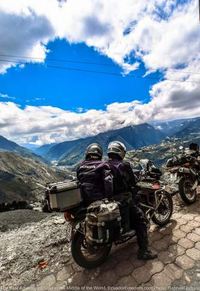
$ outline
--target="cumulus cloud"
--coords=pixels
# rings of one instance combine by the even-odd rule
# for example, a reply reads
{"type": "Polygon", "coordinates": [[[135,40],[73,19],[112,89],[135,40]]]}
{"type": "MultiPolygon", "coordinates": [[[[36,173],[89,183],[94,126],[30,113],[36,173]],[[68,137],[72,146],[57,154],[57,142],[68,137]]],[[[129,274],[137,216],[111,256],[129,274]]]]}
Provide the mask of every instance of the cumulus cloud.
{"type": "Polygon", "coordinates": [[[29,57],[29,62],[44,62],[47,52],[46,45],[49,41],[54,39],[56,35],[55,28],[52,23],[48,16],[42,13],[38,13],[37,9],[35,9],[33,3],[37,3],[39,1],[15,1],[10,0],[6,1],[0,1],[0,37],[1,41],[0,46],[0,73],[5,73],[7,69],[18,64],[23,64],[24,60],[19,57],[24,56],[29,57]]]}
{"type": "MultiPolygon", "coordinates": [[[[38,0],[8,0],[0,2],[0,25],[1,51],[7,54],[26,55],[33,57],[38,57],[44,60],[46,53],[45,45],[51,40],[56,37],[63,38],[72,43],[76,43],[83,42],[109,57],[124,68],[126,72],[137,69],[138,65],[131,64],[128,60],[131,55],[143,61],[147,69],[154,70],[177,66],[177,64],[187,64],[195,58],[199,57],[199,43],[200,33],[198,19],[198,3],[194,0],[190,0],[182,2],[177,0],[146,0],[142,1],[128,0],[111,0],[107,1],[101,0],[70,0],[66,1],[50,0],[36,1],[38,0]]],[[[9,64],[1,64],[1,71],[5,71],[9,64]]]]}
{"type": "MultiPolygon", "coordinates": [[[[24,109],[20,108],[17,104],[0,102],[0,126],[3,134],[10,137],[16,134],[18,141],[32,141],[40,144],[50,142],[72,139],[97,133],[110,129],[157,119],[173,119],[200,115],[199,96],[200,88],[200,36],[198,13],[198,1],[192,0],[183,1],[173,0],[146,0],[142,1],[130,0],[84,0],[70,0],[66,1],[48,0],[38,1],[34,0],[0,1],[0,36],[1,42],[0,53],[9,55],[26,55],[37,58],[29,61],[40,62],[44,61],[47,53],[46,44],[57,37],[65,39],[71,43],[84,43],[110,58],[122,67],[124,74],[137,69],[142,61],[148,73],[159,70],[163,73],[164,80],[157,83],[150,90],[151,100],[146,104],[142,104],[137,101],[122,103],[115,103],[108,105],[105,110],[90,110],[83,112],[71,112],[52,107],[38,107],[28,106],[24,109]]],[[[5,73],[8,68],[17,63],[2,61],[0,65],[0,72],[5,73]]],[[[21,63],[20,59],[15,60],[21,63]]]]}
{"type": "MultiPolygon", "coordinates": [[[[47,52],[45,46],[48,42],[56,37],[63,38],[72,43],[79,43],[83,42],[110,58],[123,67],[126,73],[138,69],[138,61],[130,62],[133,56],[140,61],[142,60],[148,70],[155,70],[172,68],[180,64],[188,64],[195,59],[199,58],[200,50],[199,43],[200,33],[198,19],[198,3],[194,0],[190,0],[182,2],[175,0],[146,0],[142,1],[128,0],[111,0],[107,1],[101,0],[70,0],[66,1],[50,0],[37,1],[37,0],[9,0],[0,2],[0,23],[1,53],[19,55],[26,55],[38,58],[43,61],[47,52]]],[[[12,64],[4,63],[0,66],[2,72],[12,64]]]]}
{"type": "Polygon", "coordinates": [[[120,103],[116,102],[106,106],[105,110],[88,110],[83,112],[79,110],[76,112],[69,111],[54,107],[48,106],[42,106],[38,107],[32,106],[27,106],[23,109],[18,105],[12,102],[0,102],[0,128],[1,134],[20,143],[33,143],[39,145],[56,142],[60,142],[98,134],[98,133],[131,125],[138,124],[155,120],[176,119],[186,117],[191,117],[191,111],[193,116],[200,116],[199,95],[200,89],[200,85],[188,83],[184,85],[181,83],[172,87],[170,81],[164,81],[154,86],[151,91],[152,99],[149,103],[144,104],[138,101],[120,103]]]}

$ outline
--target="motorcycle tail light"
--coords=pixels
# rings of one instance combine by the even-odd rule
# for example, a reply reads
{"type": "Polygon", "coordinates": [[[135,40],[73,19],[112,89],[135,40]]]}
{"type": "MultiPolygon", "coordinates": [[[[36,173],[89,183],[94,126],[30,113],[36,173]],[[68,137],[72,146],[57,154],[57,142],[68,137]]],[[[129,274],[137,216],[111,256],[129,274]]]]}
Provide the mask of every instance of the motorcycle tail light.
{"type": "Polygon", "coordinates": [[[64,213],[64,217],[66,221],[73,221],[74,220],[74,216],[68,211],[65,211],[64,213]]]}
{"type": "Polygon", "coordinates": [[[160,184],[156,183],[152,185],[152,187],[155,191],[156,190],[160,189],[160,184]]]}

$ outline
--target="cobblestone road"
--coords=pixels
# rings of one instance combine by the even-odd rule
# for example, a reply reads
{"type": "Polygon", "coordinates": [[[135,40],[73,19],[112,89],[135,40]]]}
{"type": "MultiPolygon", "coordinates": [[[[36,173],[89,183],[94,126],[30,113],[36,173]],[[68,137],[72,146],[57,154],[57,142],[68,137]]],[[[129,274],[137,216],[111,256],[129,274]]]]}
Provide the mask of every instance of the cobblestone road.
{"type": "Polygon", "coordinates": [[[105,263],[100,267],[94,270],[89,271],[81,268],[74,263],[72,259],[66,264],[66,266],[57,273],[47,274],[39,281],[24,289],[22,291],[67,290],[160,290],[185,290],[185,286],[192,286],[194,290],[200,290],[200,203],[200,199],[196,203],[190,206],[176,206],[171,222],[164,228],[160,229],[154,226],[151,227],[149,236],[151,248],[158,252],[158,259],[146,262],[137,260],[136,256],[137,252],[137,244],[133,240],[123,245],[113,248],[111,254],[105,263]]]}

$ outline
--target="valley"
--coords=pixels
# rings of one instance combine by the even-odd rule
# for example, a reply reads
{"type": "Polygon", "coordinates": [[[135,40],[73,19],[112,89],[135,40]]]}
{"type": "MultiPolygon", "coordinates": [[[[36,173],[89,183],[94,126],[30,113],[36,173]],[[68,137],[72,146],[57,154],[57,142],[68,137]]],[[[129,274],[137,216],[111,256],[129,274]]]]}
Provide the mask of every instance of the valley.
{"type": "Polygon", "coordinates": [[[174,155],[180,153],[179,146],[187,147],[190,142],[195,142],[200,143],[200,118],[193,118],[191,119],[178,120],[167,122],[153,123],[153,125],[145,124],[130,126],[102,133],[94,136],[72,141],[66,141],[61,143],[44,145],[38,148],[33,152],[1,136],[0,137],[0,203],[24,200],[29,202],[34,201],[42,201],[44,194],[44,187],[46,183],[60,181],[72,178],[77,165],[84,157],[84,153],[86,148],[90,143],[97,142],[102,145],[104,152],[104,156],[106,159],[106,149],[109,142],[114,140],[118,140],[122,142],[126,145],[128,151],[126,155],[126,159],[131,162],[133,167],[137,167],[140,159],[148,158],[154,162],[159,167],[163,167],[166,161],[174,155]]]}
{"type": "Polygon", "coordinates": [[[51,167],[47,165],[36,159],[21,156],[13,152],[0,152],[0,203],[10,202],[14,201],[25,200],[29,202],[34,202],[42,200],[44,195],[44,187],[46,183],[54,181],[58,181],[71,178],[71,173],[66,170],[62,171],[51,167]]]}

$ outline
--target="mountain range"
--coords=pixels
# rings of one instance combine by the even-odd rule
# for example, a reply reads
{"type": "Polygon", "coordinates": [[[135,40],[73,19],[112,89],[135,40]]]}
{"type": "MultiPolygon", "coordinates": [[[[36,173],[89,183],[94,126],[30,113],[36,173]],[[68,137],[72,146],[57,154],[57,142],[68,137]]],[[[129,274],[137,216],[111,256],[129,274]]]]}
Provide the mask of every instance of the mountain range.
{"type": "Polygon", "coordinates": [[[151,124],[144,123],[144,124],[130,126],[122,128],[101,133],[95,136],[85,138],[81,139],[54,144],[50,144],[44,145],[34,151],[36,154],[40,155],[49,161],[62,166],[69,165],[67,166],[73,165],[77,163],[83,158],[85,150],[90,143],[97,142],[101,144],[105,154],[108,145],[110,141],[117,140],[122,142],[127,146],[127,150],[131,150],[154,144],[158,144],[166,138],[182,138],[189,139],[193,138],[198,137],[200,125],[200,118],[194,118],[190,119],[184,119],[165,122],[155,122],[151,124]]]}
{"type": "Polygon", "coordinates": [[[0,203],[5,202],[9,202],[22,200],[31,201],[36,201],[41,200],[44,196],[44,187],[47,182],[51,182],[63,180],[71,177],[71,175],[68,171],[63,172],[55,168],[50,167],[47,165],[37,160],[30,157],[24,157],[12,152],[0,152],[0,203]]]}
{"type": "Polygon", "coordinates": [[[191,139],[196,137],[200,137],[200,118],[198,118],[188,121],[188,123],[185,123],[182,129],[183,130],[181,130],[175,134],[175,137],[185,139],[191,139]]]}
{"type": "Polygon", "coordinates": [[[42,156],[49,161],[56,161],[58,165],[72,165],[78,162],[84,157],[84,153],[88,145],[95,142],[101,144],[105,154],[108,145],[110,141],[117,140],[123,142],[126,146],[128,150],[136,149],[147,145],[159,143],[165,137],[164,133],[150,125],[145,123],[145,124],[130,126],[122,128],[101,133],[95,136],[85,138],[72,141],[68,141],[56,144],[50,145],[45,145],[37,149],[36,153],[42,156]]]}
{"type": "Polygon", "coordinates": [[[193,133],[198,134],[199,130],[200,121],[200,117],[196,117],[198,118],[184,119],[174,120],[170,121],[160,122],[152,122],[151,124],[157,129],[161,130],[167,136],[172,137],[170,136],[178,137],[182,136],[183,137],[189,135],[193,133]]]}
{"type": "Polygon", "coordinates": [[[44,159],[27,149],[19,145],[14,142],[9,140],[2,136],[0,136],[0,203],[10,202],[23,200],[30,201],[36,201],[41,200],[44,196],[44,190],[43,188],[47,182],[59,181],[71,177],[71,173],[67,172],[68,171],[63,172],[55,168],[50,167],[48,164],[44,163],[44,159]]]}
{"type": "Polygon", "coordinates": [[[126,127],[101,133],[95,136],[54,144],[50,144],[44,145],[36,149],[35,153],[1,136],[0,137],[0,203],[5,202],[10,202],[14,200],[37,200],[42,198],[41,191],[41,186],[47,182],[58,181],[72,177],[70,171],[66,170],[66,167],[73,166],[72,168],[84,157],[84,153],[86,148],[90,143],[97,142],[101,144],[105,154],[108,143],[114,140],[118,140],[122,142],[126,145],[128,151],[127,158],[133,160],[134,157],[139,158],[149,158],[161,166],[173,153],[174,148],[178,149],[181,144],[188,146],[189,142],[195,142],[200,143],[200,118],[194,118],[164,122],[158,122],[151,124],[143,124],[126,127]],[[56,165],[65,167],[65,172],[60,171],[55,167],[49,167],[51,166],[43,161],[47,160],[56,165]]]}
{"type": "Polygon", "coordinates": [[[0,135],[0,152],[12,152],[19,155],[23,157],[27,157],[44,161],[45,160],[41,157],[43,156],[38,156],[37,154],[30,150],[24,147],[23,147],[12,141],[7,139],[4,137],[0,135]]]}
{"type": "Polygon", "coordinates": [[[88,145],[95,142],[99,143],[102,145],[105,155],[108,143],[114,140],[118,140],[122,142],[126,145],[128,151],[144,147],[149,145],[158,144],[166,138],[178,138],[186,140],[194,140],[200,138],[200,117],[197,118],[176,120],[161,122],[153,122],[150,124],[145,123],[138,125],[134,125],[101,133],[97,135],[71,141],[67,141],[59,143],[50,144],[46,144],[38,148],[33,148],[32,151],[9,140],[2,136],[0,136],[0,152],[9,151],[24,157],[28,157],[34,159],[39,159],[46,163],[47,161],[60,166],[70,166],[76,164],[84,157],[84,153],[88,145]]]}
{"type": "Polygon", "coordinates": [[[22,155],[31,154],[31,152],[27,149],[23,147],[19,146],[19,145],[12,141],[7,139],[4,137],[0,135],[0,151],[9,151],[21,154],[22,155]]]}

